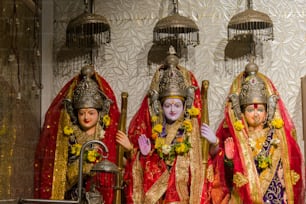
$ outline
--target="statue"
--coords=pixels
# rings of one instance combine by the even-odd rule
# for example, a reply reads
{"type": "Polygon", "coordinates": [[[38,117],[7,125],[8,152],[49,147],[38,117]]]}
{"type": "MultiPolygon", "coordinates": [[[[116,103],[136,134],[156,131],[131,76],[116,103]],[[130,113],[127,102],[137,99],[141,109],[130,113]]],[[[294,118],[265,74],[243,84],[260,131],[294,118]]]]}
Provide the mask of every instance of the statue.
{"type": "Polygon", "coordinates": [[[258,71],[258,66],[251,61],[244,70],[233,82],[225,109],[225,117],[218,129],[216,134],[220,141],[220,152],[215,156],[214,160],[216,176],[212,186],[211,195],[214,203],[232,203],[236,204],[243,203],[304,203],[305,197],[304,168],[305,168],[299,147],[296,141],[296,133],[294,125],[275,87],[268,77],[258,71]]]}
{"type": "MultiPolygon", "coordinates": [[[[47,112],[39,143],[37,147],[35,162],[35,197],[43,199],[72,200],[79,197],[77,194],[80,150],[83,144],[91,140],[100,140],[106,145],[109,151],[108,160],[114,163],[116,162],[116,147],[115,136],[117,129],[119,117],[119,112],[114,94],[107,82],[95,72],[93,66],[89,65],[82,68],[81,73],[68,82],[62,89],[51,104],[47,112]]],[[[90,175],[90,171],[94,164],[101,158],[101,153],[95,147],[84,154],[83,173],[84,191],[88,193],[82,198],[82,202],[89,203],[95,203],[88,199],[94,191],[95,195],[100,194],[101,198],[94,197],[97,201],[103,199],[108,204],[113,203],[114,195],[112,187],[114,182],[110,177],[104,178],[106,173],[101,173],[94,175],[90,175]],[[91,184],[98,179],[102,186],[96,186],[93,190],[91,184]]]]}
{"type": "MultiPolygon", "coordinates": [[[[119,130],[117,134],[117,142],[123,145],[128,151],[127,155],[128,159],[125,171],[124,180],[126,184],[125,193],[127,203],[204,203],[207,199],[203,191],[207,189],[205,187],[204,170],[202,160],[200,118],[200,110],[201,106],[200,91],[196,80],[192,73],[179,65],[178,59],[172,46],[170,48],[169,54],[166,59],[166,63],[157,70],[154,76],[147,96],[145,97],[139,110],[133,118],[129,127],[128,136],[119,130]]],[[[213,143],[217,141],[217,137],[209,139],[213,143]]],[[[206,130],[207,125],[202,125],[203,129],[206,130]]]]}

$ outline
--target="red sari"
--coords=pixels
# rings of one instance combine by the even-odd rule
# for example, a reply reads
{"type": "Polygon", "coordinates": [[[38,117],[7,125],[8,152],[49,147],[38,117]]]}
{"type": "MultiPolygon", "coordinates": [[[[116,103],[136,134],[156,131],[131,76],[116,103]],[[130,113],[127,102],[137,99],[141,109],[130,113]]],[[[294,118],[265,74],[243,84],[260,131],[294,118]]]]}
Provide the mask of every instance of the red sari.
{"type": "MultiPolygon", "coordinates": [[[[66,121],[70,120],[70,118],[65,110],[63,103],[63,99],[71,97],[74,89],[81,79],[80,74],[68,82],[61,90],[55,98],[46,113],[45,120],[35,155],[35,164],[34,169],[35,179],[34,183],[35,189],[35,198],[46,199],[52,199],[63,200],[65,192],[67,163],[68,151],[68,141],[67,137],[63,135],[63,129],[66,121]]],[[[110,107],[109,114],[111,121],[110,125],[105,130],[105,136],[102,142],[104,142],[108,148],[109,152],[109,156],[108,159],[112,162],[116,163],[116,143],[115,136],[117,129],[120,114],[117,105],[115,96],[111,88],[104,78],[96,73],[95,73],[94,77],[98,84],[100,90],[113,102],[110,107]]],[[[109,188],[105,190],[100,190],[106,203],[111,204],[114,198],[113,189],[109,188]]],[[[103,182],[109,183],[113,182],[109,180],[103,182]]],[[[91,182],[87,182],[87,189],[91,182]]]]}

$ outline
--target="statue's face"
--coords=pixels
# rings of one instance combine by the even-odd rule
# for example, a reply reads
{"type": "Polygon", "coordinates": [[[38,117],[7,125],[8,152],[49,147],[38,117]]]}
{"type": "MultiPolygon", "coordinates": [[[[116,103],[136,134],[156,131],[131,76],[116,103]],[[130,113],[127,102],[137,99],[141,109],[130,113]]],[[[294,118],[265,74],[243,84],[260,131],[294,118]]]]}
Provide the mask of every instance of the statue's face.
{"type": "Polygon", "coordinates": [[[165,100],[163,104],[163,109],[165,116],[167,120],[167,121],[172,122],[176,121],[180,117],[183,112],[183,103],[181,99],[173,98],[169,98],[165,100]]]}
{"type": "Polygon", "coordinates": [[[93,108],[83,108],[78,110],[78,121],[81,127],[81,129],[89,134],[93,134],[95,131],[96,124],[98,123],[99,119],[99,114],[97,110],[93,108]]]}
{"type": "Polygon", "coordinates": [[[256,128],[264,125],[266,118],[267,114],[265,105],[261,104],[252,104],[247,106],[246,107],[244,113],[246,119],[249,126],[249,127],[253,127],[256,128]]]}

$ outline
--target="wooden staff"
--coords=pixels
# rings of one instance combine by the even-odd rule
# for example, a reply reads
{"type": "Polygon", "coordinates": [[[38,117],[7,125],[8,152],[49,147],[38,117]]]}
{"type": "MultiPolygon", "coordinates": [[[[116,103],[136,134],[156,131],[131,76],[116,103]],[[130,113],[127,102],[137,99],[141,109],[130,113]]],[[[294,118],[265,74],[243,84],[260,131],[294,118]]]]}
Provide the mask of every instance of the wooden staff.
{"type": "MultiPolygon", "coordinates": [[[[117,163],[119,170],[119,174],[117,175],[116,182],[116,186],[117,186],[115,194],[115,204],[121,204],[122,197],[121,194],[122,188],[122,184],[123,162],[124,150],[122,146],[123,145],[117,144],[116,148],[117,158],[117,163]]],[[[127,111],[128,93],[126,92],[122,92],[121,97],[121,113],[119,123],[119,130],[123,131],[121,132],[126,132],[126,125],[127,111]]]]}
{"type": "MultiPolygon", "coordinates": [[[[202,81],[201,94],[202,107],[201,118],[201,122],[209,125],[208,105],[207,94],[208,92],[209,82],[208,80],[204,80],[202,81]]],[[[206,172],[208,160],[209,152],[209,143],[206,138],[202,138],[202,153],[204,168],[204,178],[206,178],[206,172]]]]}

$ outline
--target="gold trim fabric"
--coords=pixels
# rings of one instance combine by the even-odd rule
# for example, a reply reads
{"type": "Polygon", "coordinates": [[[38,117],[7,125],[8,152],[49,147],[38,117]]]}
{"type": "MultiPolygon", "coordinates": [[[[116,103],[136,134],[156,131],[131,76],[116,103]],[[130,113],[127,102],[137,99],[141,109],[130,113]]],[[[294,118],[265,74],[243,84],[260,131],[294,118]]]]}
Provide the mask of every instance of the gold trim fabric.
{"type": "Polygon", "coordinates": [[[234,174],[233,179],[234,184],[239,188],[248,183],[248,181],[247,177],[242,174],[243,173],[237,172],[239,173],[234,174]]]}
{"type": "MultiPolygon", "coordinates": [[[[193,130],[191,134],[190,140],[191,146],[189,153],[183,156],[177,156],[175,168],[176,189],[180,198],[180,203],[200,203],[201,199],[202,190],[204,179],[204,173],[203,166],[201,158],[201,146],[198,144],[202,144],[201,143],[200,135],[197,118],[192,119],[193,130]],[[190,189],[188,189],[189,176],[191,176],[191,180],[190,189]]],[[[143,198],[144,189],[143,188],[143,174],[144,170],[141,166],[139,160],[139,152],[137,158],[133,167],[133,197],[134,203],[149,203],[147,204],[157,203],[166,191],[168,186],[168,181],[170,176],[168,171],[163,172],[162,176],[157,180],[149,190],[145,194],[143,198]]],[[[180,127],[180,123],[174,125],[173,129],[169,131],[171,139],[172,134],[176,133],[178,128],[180,127]]]]}
{"type": "MultiPolygon", "coordinates": [[[[300,179],[300,175],[290,169],[288,146],[284,129],[284,127],[279,129],[275,129],[273,139],[278,139],[280,142],[273,152],[271,168],[268,168],[263,171],[259,177],[254,162],[251,148],[248,141],[249,134],[245,132],[246,130],[244,129],[240,131],[235,130],[235,134],[240,143],[237,146],[237,151],[241,153],[240,155],[243,167],[246,172],[239,172],[234,175],[234,183],[237,185],[231,193],[232,197],[230,203],[240,203],[240,199],[236,200],[238,194],[236,190],[240,187],[244,185],[248,185],[250,189],[251,194],[251,198],[254,203],[262,203],[263,196],[268,188],[274,176],[277,169],[278,164],[280,160],[282,161],[283,173],[286,192],[288,203],[293,203],[294,199],[293,189],[293,185],[300,179]]],[[[231,89],[231,93],[239,93],[241,87],[238,85],[241,84],[242,75],[239,75],[233,85],[231,89]]],[[[265,83],[268,91],[268,95],[275,94],[279,93],[272,93],[272,86],[265,78],[261,73],[258,73],[259,77],[261,77],[265,83]]],[[[228,111],[229,109],[230,119],[233,123],[237,120],[232,109],[231,105],[229,103],[228,111]]],[[[274,118],[275,117],[281,118],[281,115],[277,106],[274,118]]],[[[245,121],[244,117],[241,119],[245,121]]]]}
{"type": "Polygon", "coordinates": [[[66,190],[66,173],[67,169],[68,153],[68,137],[64,136],[63,131],[64,126],[61,125],[63,124],[67,124],[68,121],[69,123],[69,117],[66,111],[62,110],[61,113],[59,122],[60,121],[58,129],[56,150],[55,151],[55,158],[53,174],[52,193],[51,199],[64,199],[64,194],[66,190]]]}
{"type": "MultiPolygon", "coordinates": [[[[56,144],[55,157],[53,175],[52,188],[52,192],[51,199],[57,199],[61,200],[64,199],[64,195],[66,190],[66,174],[67,170],[68,152],[68,137],[64,135],[63,130],[66,125],[71,126],[71,124],[70,117],[67,112],[63,109],[61,112],[58,127],[57,139],[56,144]]],[[[68,91],[67,98],[72,98],[73,90],[78,80],[74,80],[68,91]]]]}

